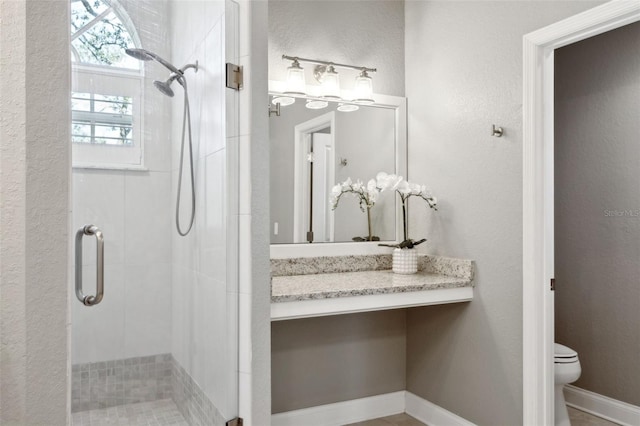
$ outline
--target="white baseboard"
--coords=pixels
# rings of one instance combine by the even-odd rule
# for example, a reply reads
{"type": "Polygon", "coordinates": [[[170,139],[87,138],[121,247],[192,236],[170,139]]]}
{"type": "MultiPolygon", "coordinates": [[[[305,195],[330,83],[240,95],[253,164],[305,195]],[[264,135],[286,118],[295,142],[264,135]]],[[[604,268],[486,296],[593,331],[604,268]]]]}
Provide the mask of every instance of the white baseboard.
{"type": "Polygon", "coordinates": [[[391,393],[297,410],[272,415],[271,420],[272,426],[339,426],[388,416],[405,412],[430,426],[475,426],[474,424],[438,406],[407,391],[400,391],[391,393]]]}
{"type": "Polygon", "coordinates": [[[474,424],[459,416],[449,411],[411,393],[407,391],[405,398],[405,412],[411,416],[430,426],[475,426],[474,424]]]}
{"type": "Polygon", "coordinates": [[[272,415],[271,420],[272,426],[337,426],[403,413],[405,405],[405,390],[391,393],[330,404],[301,409],[272,415]]]}
{"type": "Polygon", "coordinates": [[[565,398],[567,405],[580,410],[625,426],[635,426],[640,425],[640,407],[623,402],[583,389],[570,385],[566,385],[564,391],[565,398]]]}

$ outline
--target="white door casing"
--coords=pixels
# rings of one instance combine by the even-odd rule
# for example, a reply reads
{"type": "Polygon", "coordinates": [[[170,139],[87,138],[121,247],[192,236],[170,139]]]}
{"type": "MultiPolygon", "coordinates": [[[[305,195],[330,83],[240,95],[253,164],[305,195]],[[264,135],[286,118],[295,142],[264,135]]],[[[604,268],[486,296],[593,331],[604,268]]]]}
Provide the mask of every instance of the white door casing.
{"type": "Polygon", "coordinates": [[[321,130],[329,128],[330,139],[328,142],[332,148],[327,159],[328,163],[327,174],[335,179],[335,156],[336,122],[335,112],[333,111],[302,123],[295,126],[294,131],[294,198],[293,243],[299,243],[306,242],[306,236],[309,213],[309,197],[311,196],[309,186],[309,168],[308,155],[310,146],[310,135],[321,130]]]}
{"type": "Polygon", "coordinates": [[[640,20],[640,0],[615,0],[525,35],[523,39],[523,190],[523,425],[554,425],[554,373],[553,354],[554,332],[554,301],[549,282],[554,275],[554,88],[554,50],[640,20]]]}

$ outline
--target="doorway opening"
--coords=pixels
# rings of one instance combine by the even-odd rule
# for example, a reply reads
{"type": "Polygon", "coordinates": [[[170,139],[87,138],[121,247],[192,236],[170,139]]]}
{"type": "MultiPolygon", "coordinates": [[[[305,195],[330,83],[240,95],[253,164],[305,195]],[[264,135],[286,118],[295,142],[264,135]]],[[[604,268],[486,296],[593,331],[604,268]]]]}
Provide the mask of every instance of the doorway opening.
{"type": "Polygon", "coordinates": [[[554,425],[554,297],[551,287],[551,280],[554,275],[554,51],[559,48],[586,39],[640,20],[640,2],[613,1],[526,35],[524,39],[523,162],[523,425],[554,425]]]}
{"type": "Polygon", "coordinates": [[[295,161],[294,170],[294,243],[334,242],[334,213],[328,201],[331,189],[335,184],[335,157],[336,121],[335,112],[332,111],[297,125],[294,129],[294,157],[295,161]]]}

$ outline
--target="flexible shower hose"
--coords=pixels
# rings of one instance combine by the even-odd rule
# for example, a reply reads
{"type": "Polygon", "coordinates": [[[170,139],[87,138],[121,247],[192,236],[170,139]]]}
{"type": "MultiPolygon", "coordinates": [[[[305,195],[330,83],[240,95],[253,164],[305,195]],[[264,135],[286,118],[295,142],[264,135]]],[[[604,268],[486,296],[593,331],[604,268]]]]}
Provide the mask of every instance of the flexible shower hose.
{"type": "Polygon", "coordinates": [[[184,107],[181,145],[180,162],[178,182],[176,206],[175,218],[177,231],[181,236],[186,236],[192,228],[195,217],[196,204],[194,175],[193,158],[192,137],[190,113],[190,109],[186,79],[180,77],[178,81],[184,89],[184,107]],[[191,196],[192,200],[191,207],[191,215],[188,228],[183,232],[181,228],[179,215],[180,211],[181,193],[181,189],[184,164],[185,138],[185,132],[188,128],[189,149],[191,188],[191,196]]]}

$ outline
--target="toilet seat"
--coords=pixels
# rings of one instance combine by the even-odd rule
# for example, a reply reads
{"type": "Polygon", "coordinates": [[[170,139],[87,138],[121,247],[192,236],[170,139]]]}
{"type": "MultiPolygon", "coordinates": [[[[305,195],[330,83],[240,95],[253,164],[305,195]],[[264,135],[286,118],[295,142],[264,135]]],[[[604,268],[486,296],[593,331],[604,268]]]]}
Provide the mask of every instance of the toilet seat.
{"type": "Polygon", "coordinates": [[[577,352],[563,345],[554,342],[554,362],[556,363],[565,364],[578,362],[578,356],[577,352]]]}
{"type": "Polygon", "coordinates": [[[564,386],[568,384],[576,381],[580,378],[581,372],[581,367],[577,352],[572,349],[560,344],[554,343],[554,397],[555,419],[554,424],[557,426],[571,426],[566,403],[563,391],[564,386]]]}

